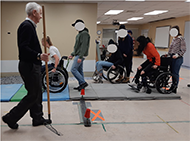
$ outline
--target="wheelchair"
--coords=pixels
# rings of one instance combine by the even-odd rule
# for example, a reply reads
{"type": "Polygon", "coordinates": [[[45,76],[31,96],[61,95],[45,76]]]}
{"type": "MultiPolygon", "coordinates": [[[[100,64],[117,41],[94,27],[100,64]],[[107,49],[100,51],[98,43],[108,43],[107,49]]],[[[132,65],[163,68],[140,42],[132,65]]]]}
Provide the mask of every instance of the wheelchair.
{"type": "MultiPolygon", "coordinates": [[[[69,62],[69,60],[67,56],[62,56],[62,58],[60,60],[55,72],[52,72],[53,66],[52,68],[48,68],[49,82],[49,91],[53,93],[55,93],[63,91],[66,87],[68,83],[68,78],[69,76],[67,70],[66,70],[68,66],[69,62]],[[64,60],[67,60],[67,64],[65,68],[64,67],[64,60]]],[[[44,89],[47,89],[46,72],[46,70],[42,75],[42,85],[44,89]]]]}
{"type": "MultiPolygon", "coordinates": [[[[175,77],[171,72],[170,70],[171,60],[172,60],[171,56],[167,55],[162,55],[161,58],[161,64],[158,68],[158,69],[152,72],[147,76],[146,75],[147,85],[147,89],[146,93],[150,93],[149,94],[153,91],[149,88],[156,88],[159,93],[165,94],[169,94],[173,92],[173,91],[177,86],[177,81],[175,77]]],[[[137,90],[140,90],[143,86],[143,80],[141,80],[141,81],[137,86],[137,90]]]]}
{"type": "MultiPolygon", "coordinates": [[[[123,71],[123,74],[125,74],[125,70],[124,70],[123,66],[119,65],[115,67],[117,68],[113,69],[112,67],[103,67],[103,71],[102,76],[103,78],[113,84],[116,83],[115,81],[118,77],[119,76],[121,71],[123,71]]],[[[94,78],[92,79],[100,83],[103,83],[103,81],[99,80],[99,74],[98,76],[99,72],[95,71],[92,78],[94,78]]]]}

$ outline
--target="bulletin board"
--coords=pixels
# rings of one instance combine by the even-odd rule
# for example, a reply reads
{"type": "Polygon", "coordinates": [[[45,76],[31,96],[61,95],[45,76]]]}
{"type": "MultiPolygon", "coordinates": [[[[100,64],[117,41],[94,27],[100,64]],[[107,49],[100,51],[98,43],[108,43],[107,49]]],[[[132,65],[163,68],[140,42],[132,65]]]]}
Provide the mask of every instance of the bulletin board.
{"type": "Polygon", "coordinates": [[[168,48],[169,47],[169,43],[170,37],[169,39],[170,35],[169,37],[170,26],[165,26],[161,27],[157,27],[156,29],[155,42],[155,47],[160,48],[168,48]]]}

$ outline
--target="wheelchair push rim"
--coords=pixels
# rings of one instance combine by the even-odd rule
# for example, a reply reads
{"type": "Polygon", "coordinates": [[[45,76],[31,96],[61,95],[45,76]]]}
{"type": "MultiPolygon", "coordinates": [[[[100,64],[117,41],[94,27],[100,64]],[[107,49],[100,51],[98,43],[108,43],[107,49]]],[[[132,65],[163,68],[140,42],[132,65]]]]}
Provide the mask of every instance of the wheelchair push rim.
{"type": "Polygon", "coordinates": [[[157,91],[163,94],[168,94],[172,93],[175,88],[177,87],[177,83],[176,79],[174,75],[168,72],[163,72],[165,73],[162,73],[157,77],[155,85],[157,90],[159,90],[157,91]]]}
{"type": "MultiPolygon", "coordinates": [[[[51,67],[48,71],[49,75],[49,90],[50,92],[55,93],[63,91],[68,83],[68,82],[67,78],[68,79],[65,73],[61,70],[57,68],[56,71],[57,72],[53,72],[51,71],[52,69],[51,67]]],[[[47,88],[46,75],[46,73],[44,73],[42,79],[42,81],[43,87],[47,88]]]]}

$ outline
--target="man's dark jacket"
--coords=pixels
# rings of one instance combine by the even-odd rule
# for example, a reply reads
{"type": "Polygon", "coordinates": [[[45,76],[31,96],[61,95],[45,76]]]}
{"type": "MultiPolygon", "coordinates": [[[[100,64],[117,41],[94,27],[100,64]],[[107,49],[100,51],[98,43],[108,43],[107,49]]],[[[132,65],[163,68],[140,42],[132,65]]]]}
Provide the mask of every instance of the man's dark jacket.
{"type": "Polygon", "coordinates": [[[36,59],[38,58],[37,57],[38,53],[42,53],[42,52],[35,28],[31,21],[27,20],[25,20],[25,21],[21,23],[19,27],[17,32],[17,36],[19,52],[19,60],[21,61],[33,63],[39,65],[41,64],[41,61],[36,59]]]}

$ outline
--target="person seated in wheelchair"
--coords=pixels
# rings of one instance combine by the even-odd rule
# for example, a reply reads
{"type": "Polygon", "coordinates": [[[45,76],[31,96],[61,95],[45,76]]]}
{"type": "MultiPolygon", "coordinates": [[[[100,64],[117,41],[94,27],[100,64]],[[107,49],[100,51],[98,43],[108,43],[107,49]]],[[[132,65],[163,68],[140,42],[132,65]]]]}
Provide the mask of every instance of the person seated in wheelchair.
{"type": "Polygon", "coordinates": [[[151,42],[149,38],[147,36],[147,38],[143,36],[139,36],[137,39],[138,49],[138,54],[141,54],[142,52],[147,56],[147,60],[138,67],[137,70],[136,75],[135,75],[133,80],[134,82],[133,84],[129,84],[135,86],[136,86],[139,91],[142,87],[143,85],[147,90],[149,89],[147,83],[147,76],[153,72],[157,70],[160,65],[160,56],[155,47],[151,42]],[[140,83],[139,79],[141,76],[142,82],[140,83]]]}
{"type": "MultiPolygon", "coordinates": [[[[53,68],[52,71],[53,72],[55,72],[61,58],[61,56],[59,50],[54,46],[53,45],[49,36],[47,36],[46,39],[46,46],[49,50],[50,56],[50,61],[48,63],[48,68],[53,68]]],[[[42,65],[41,72],[43,73],[45,70],[45,65],[42,65]]],[[[42,44],[44,47],[44,40],[42,37],[42,44]]]]}
{"type": "Polygon", "coordinates": [[[105,67],[109,68],[111,67],[112,69],[116,69],[117,66],[122,64],[123,62],[123,58],[121,53],[120,50],[118,50],[117,44],[111,39],[110,38],[107,49],[111,56],[106,60],[104,61],[97,61],[96,64],[96,70],[93,76],[93,79],[98,82],[101,83],[103,83],[102,79],[103,69],[105,67]]]}

